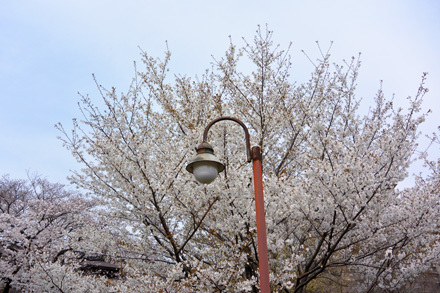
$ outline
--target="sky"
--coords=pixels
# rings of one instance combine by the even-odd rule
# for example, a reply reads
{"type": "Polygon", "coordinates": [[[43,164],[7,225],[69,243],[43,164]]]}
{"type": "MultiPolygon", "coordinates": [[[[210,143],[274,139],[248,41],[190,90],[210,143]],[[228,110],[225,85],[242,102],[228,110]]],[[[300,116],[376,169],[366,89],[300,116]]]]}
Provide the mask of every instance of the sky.
{"type": "MultiPolygon", "coordinates": [[[[427,134],[434,132],[440,124],[440,1],[434,0],[341,1],[335,0],[284,1],[238,0],[209,1],[133,0],[117,1],[107,0],[0,0],[0,175],[9,173],[11,178],[22,179],[27,178],[27,172],[40,174],[53,182],[68,183],[66,177],[79,166],[57,138],[60,134],[53,126],[60,121],[67,130],[72,128],[71,118],[82,118],[78,108],[79,92],[98,100],[99,98],[92,74],[96,76],[99,83],[108,88],[115,87],[119,93],[127,90],[134,73],[133,61],[141,68],[141,49],[153,57],[163,57],[167,42],[172,54],[171,68],[173,73],[190,76],[201,75],[215,57],[222,57],[229,44],[229,35],[238,46],[243,44],[242,38],[252,40],[258,25],[265,26],[274,31],[274,42],[286,48],[292,41],[293,79],[301,82],[309,79],[312,65],[300,50],[304,50],[313,60],[319,56],[316,40],[325,49],[333,42],[331,53],[336,64],[362,53],[357,95],[368,108],[383,79],[383,89],[387,98],[395,94],[395,104],[405,106],[407,96],[415,96],[423,72],[429,73],[426,85],[430,90],[425,99],[423,111],[433,110],[421,130],[427,134]]],[[[431,152],[435,158],[440,156],[438,147],[431,152]]],[[[415,164],[410,172],[418,173],[420,166],[415,164]]]]}

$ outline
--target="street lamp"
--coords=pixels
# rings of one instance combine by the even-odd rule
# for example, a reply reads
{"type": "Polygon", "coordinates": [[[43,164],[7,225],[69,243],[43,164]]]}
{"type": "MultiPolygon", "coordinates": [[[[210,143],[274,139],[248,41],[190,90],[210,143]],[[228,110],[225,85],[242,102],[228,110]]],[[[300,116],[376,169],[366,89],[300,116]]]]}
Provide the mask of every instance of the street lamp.
{"type": "Polygon", "coordinates": [[[223,171],[225,167],[214,154],[213,148],[207,141],[208,132],[212,125],[220,121],[227,120],[233,121],[239,124],[243,129],[245,133],[247,160],[248,163],[253,162],[254,188],[255,195],[256,213],[258,248],[258,255],[260,278],[260,289],[262,293],[270,293],[270,287],[268,257],[266,227],[262,178],[262,159],[261,150],[259,146],[250,147],[249,133],[247,128],[243,122],[233,117],[224,116],[216,119],[209,123],[206,127],[203,134],[203,142],[197,147],[197,154],[186,167],[187,172],[193,173],[197,181],[206,184],[213,182],[219,173],[223,171]]]}

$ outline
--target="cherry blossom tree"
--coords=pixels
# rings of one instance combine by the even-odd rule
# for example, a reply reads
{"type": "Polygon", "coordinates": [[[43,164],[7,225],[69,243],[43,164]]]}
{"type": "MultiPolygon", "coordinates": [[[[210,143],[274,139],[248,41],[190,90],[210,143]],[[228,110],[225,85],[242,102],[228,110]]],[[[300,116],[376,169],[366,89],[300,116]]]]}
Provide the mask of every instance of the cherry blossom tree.
{"type": "Polygon", "coordinates": [[[45,292],[49,291],[37,289],[35,281],[42,283],[46,280],[46,285],[53,286],[48,280],[51,276],[46,274],[45,266],[57,263],[72,249],[69,245],[69,234],[79,228],[81,224],[78,216],[90,207],[90,201],[81,198],[72,192],[68,191],[60,184],[54,184],[37,175],[29,176],[29,180],[20,180],[10,179],[8,175],[3,175],[0,180],[0,276],[6,293],[11,287],[20,288],[26,291],[45,292]],[[39,272],[43,273],[47,278],[36,277],[39,272]]]}
{"type": "Polygon", "coordinates": [[[367,114],[361,115],[361,102],[355,93],[360,60],[355,58],[340,65],[332,63],[328,52],[322,52],[308,81],[301,84],[294,83],[289,52],[273,45],[272,32],[259,29],[253,41],[240,48],[231,43],[223,58],[214,59],[212,69],[195,78],[180,75],[168,76],[171,53],[167,51],[163,60],[154,58],[143,52],[144,71],[138,71],[128,92],[117,95],[116,89],[107,90],[98,84],[104,106],[97,107],[89,96],[81,96],[82,121],[75,121],[71,132],[58,125],[65,146],[85,168],[72,174],[71,182],[94,195],[103,209],[99,210],[111,234],[84,233],[91,243],[105,243],[108,254],[124,257],[124,279],[115,285],[137,291],[193,292],[198,291],[257,292],[259,287],[258,262],[251,165],[246,164],[243,132],[238,126],[218,123],[212,128],[209,139],[217,155],[227,166],[214,183],[205,185],[196,182],[184,169],[201,137],[204,127],[212,120],[221,116],[233,116],[243,120],[250,130],[252,143],[262,147],[271,288],[273,292],[303,292],[308,289],[317,291],[330,283],[352,287],[361,292],[370,292],[378,288],[395,289],[439,261],[439,210],[438,175],[418,180],[413,188],[398,190],[396,185],[408,176],[408,168],[416,157],[418,129],[425,116],[421,111],[422,99],[427,90],[424,86],[425,74],[416,96],[410,98],[407,111],[399,108],[379,89],[367,114]]]}

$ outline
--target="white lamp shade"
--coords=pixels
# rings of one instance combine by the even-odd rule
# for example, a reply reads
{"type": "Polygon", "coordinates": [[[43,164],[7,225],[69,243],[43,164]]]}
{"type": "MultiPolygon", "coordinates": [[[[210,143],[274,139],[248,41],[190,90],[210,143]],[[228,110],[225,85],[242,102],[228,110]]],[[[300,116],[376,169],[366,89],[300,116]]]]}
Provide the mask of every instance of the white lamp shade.
{"type": "Polygon", "coordinates": [[[193,169],[193,173],[197,181],[201,183],[208,184],[214,181],[218,175],[218,172],[216,163],[207,161],[200,161],[202,162],[198,162],[194,163],[193,169]]]}

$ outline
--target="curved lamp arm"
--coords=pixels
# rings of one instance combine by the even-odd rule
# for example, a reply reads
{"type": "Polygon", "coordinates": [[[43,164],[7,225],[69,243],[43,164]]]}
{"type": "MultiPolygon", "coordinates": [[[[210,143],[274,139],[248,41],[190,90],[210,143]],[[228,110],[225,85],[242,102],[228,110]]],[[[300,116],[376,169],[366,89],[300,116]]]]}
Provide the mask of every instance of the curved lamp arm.
{"type": "Polygon", "coordinates": [[[252,160],[252,157],[250,145],[250,138],[248,129],[244,123],[240,120],[236,118],[228,116],[225,116],[215,119],[208,124],[205,129],[203,135],[203,142],[207,142],[207,138],[209,129],[216,123],[220,121],[227,120],[233,121],[239,124],[243,129],[245,133],[246,147],[247,161],[249,164],[252,160]]]}

